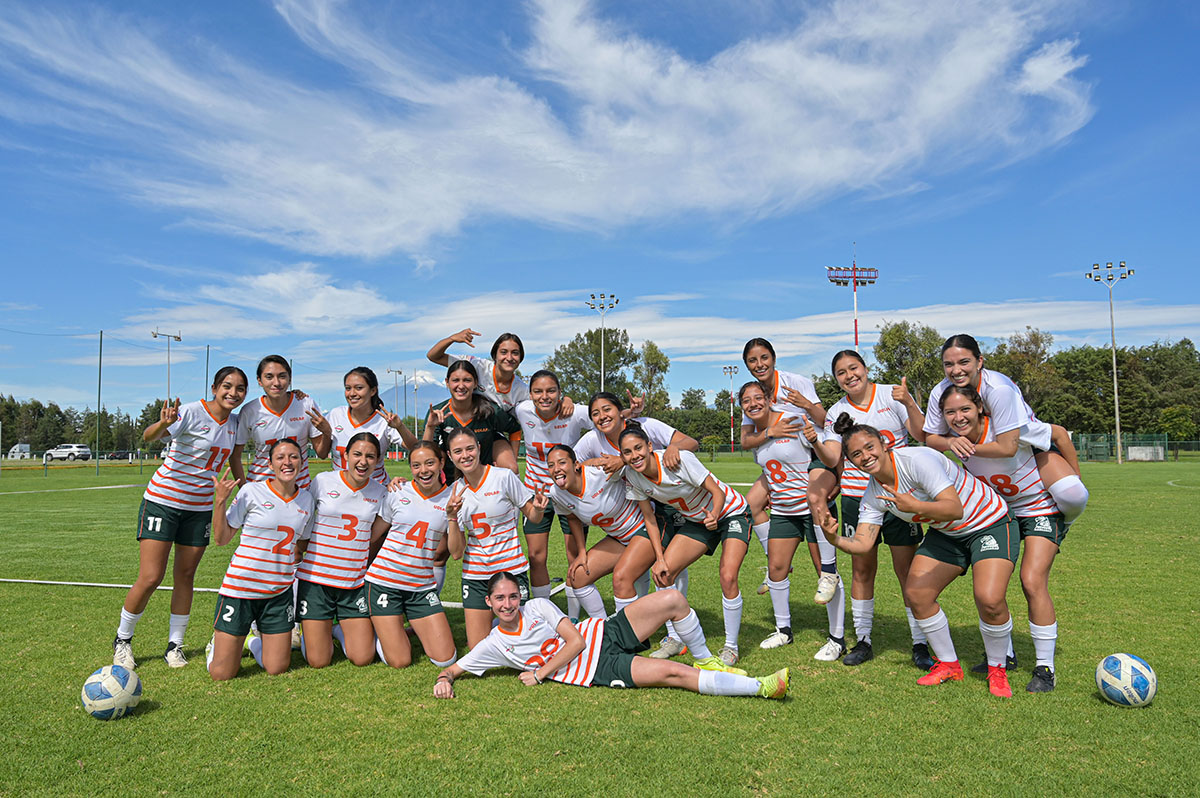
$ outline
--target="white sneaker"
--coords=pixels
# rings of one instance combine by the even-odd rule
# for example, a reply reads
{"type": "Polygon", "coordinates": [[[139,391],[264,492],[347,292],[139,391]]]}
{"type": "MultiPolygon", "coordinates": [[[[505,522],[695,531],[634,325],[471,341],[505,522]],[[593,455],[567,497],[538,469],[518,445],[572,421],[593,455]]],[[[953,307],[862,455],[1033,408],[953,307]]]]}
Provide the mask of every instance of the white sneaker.
{"type": "Polygon", "coordinates": [[[827,639],[826,643],[815,653],[813,658],[820,661],[836,661],[845,653],[846,649],[844,645],[837,642],[832,639],[827,639]]]}
{"type": "Polygon", "coordinates": [[[762,583],[758,586],[757,591],[757,595],[762,595],[766,594],[769,590],[768,577],[764,576],[762,583]]]}
{"type": "Polygon", "coordinates": [[[300,650],[302,641],[302,633],[300,624],[296,624],[293,628],[291,636],[291,646],[292,650],[300,650]]]}
{"type": "Polygon", "coordinates": [[[649,654],[648,657],[659,659],[668,659],[677,656],[686,652],[687,648],[682,642],[672,637],[665,637],[661,642],[658,648],[649,654]]]}
{"type": "Polygon", "coordinates": [[[760,643],[760,648],[765,649],[771,649],[778,648],[793,643],[793,636],[789,627],[779,628],[771,635],[760,643]]]}
{"type": "Polygon", "coordinates": [[[816,604],[825,605],[829,603],[834,597],[839,580],[837,573],[821,572],[818,582],[817,589],[813,599],[816,604]]]}
{"type": "Polygon", "coordinates": [[[188,661],[184,655],[181,645],[170,641],[164,654],[164,659],[168,666],[172,668],[180,668],[187,665],[188,661]]]}
{"type": "Polygon", "coordinates": [[[740,659],[740,657],[738,649],[726,643],[720,650],[717,655],[723,664],[730,667],[736,666],[740,659]]]}
{"type": "Polygon", "coordinates": [[[116,637],[113,643],[113,664],[121,666],[131,671],[135,669],[137,665],[133,655],[131,639],[124,639],[116,637]]]}

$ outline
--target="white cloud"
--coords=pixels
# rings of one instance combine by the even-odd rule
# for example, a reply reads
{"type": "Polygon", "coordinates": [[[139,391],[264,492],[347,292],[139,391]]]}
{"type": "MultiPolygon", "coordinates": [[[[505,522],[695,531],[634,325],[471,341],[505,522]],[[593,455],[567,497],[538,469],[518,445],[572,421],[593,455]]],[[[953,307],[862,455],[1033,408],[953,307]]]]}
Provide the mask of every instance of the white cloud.
{"type": "MultiPolygon", "coordinates": [[[[162,368],[165,374],[166,362],[165,346],[161,352],[111,352],[103,354],[103,367],[132,367],[153,366],[162,368]]],[[[96,366],[98,361],[98,355],[62,359],[55,361],[63,364],[83,366],[96,366]]],[[[194,362],[198,359],[192,352],[183,352],[173,349],[171,357],[173,370],[175,366],[184,363],[194,362]]]]}
{"type": "MultiPolygon", "coordinates": [[[[537,0],[527,4],[530,44],[510,55],[517,63],[483,64],[454,73],[417,31],[397,30],[369,18],[374,8],[329,0],[277,0],[276,9],[306,47],[356,76],[353,87],[318,88],[254,68],[208,43],[178,39],[171,30],[97,12],[5,6],[0,11],[0,67],[24,89],[0,94],[0,114],[20,124],[84,133],[127,151],[88,175],[134,198],[181,212],[194,223],[312,253],[375,257],[402,251],[428,269],[440,242],[474,219],[511,218],[542,224],[600,229],[702,213],[727,223],[784,213],[847,192],[882,197],[929,183],[933,174],[1023,157],[1062,141],[1091,118],[1090,87],[1075,76],[1085,64],[1076,40],[1054,39],[1054,1],[984,0],[836,0],[796,18],[763,19],[760,34],[731,44],[700,61],[606,20],[585,0],[537,0]]],[[[291,297],[311,319],[326,311],[291,297]]]]}

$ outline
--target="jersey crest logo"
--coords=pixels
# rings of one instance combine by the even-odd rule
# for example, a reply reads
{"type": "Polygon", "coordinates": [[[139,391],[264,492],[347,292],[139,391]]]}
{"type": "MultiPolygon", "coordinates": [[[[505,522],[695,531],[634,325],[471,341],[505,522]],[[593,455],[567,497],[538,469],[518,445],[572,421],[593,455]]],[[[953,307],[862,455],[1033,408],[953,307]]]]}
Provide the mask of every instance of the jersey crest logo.
{"type": "Polygon", "coordinates": [[[451,426],[445,426],[443,429],[444,432],[448,434],[454,432],[455,427],[451,426]]]}
{"type": "Polygon", "coordinates": [[[255,427],[264,427],[267,425],[267,421],[263,420],[261,420],[255,424],[255,427]]]}
{"type": "Polygon", "coordinates": [[[269,501],[267,501],[263,503],[263,507],[266,509],[272,509],[274,508],[274,504],[269,501]]]}
{"type": "Polygon", "coordinates": [[[340,425],[335,425],[333,429],[337,432],[341,432],[345,429],[340,425]]]}
{"type": "Polygon", "coordinates": [[[535,427],[535,423],[531,421],[530,422],[526,422],[526,426],[531,429],[535,427]]]}
{"type": "Polygon", "coordinates": [[[986,535],[981,538],[980,547],[979,551],[999,551],[999,546],[993,535],[986,535]]]}
{"type": "Polygon", "coordinates": [[[398,500],[399,503],[403,505],[407,505],[411,503],[411,500],[405,497],[400,497],[398,500]]]}
{"type": "Polygon", "coordinates": [[[331,498],[338,498],[341,494],[336,490],[327,491],[327,495],[331,498]]]}
{"type": "Polygon", "coordinates": [[[203,425],[205,426],[200,427],[198,431],[202,433],[207,433],[211,431],[211,427],[207,425],[203,425]]]}
{"type": "Polygon", "coordinates": [[[1036,519],[1034,527],[1034,531],[1041,532],[1052,532],[1049,518],[1045,516],[1041,516],[1036,519]]]}

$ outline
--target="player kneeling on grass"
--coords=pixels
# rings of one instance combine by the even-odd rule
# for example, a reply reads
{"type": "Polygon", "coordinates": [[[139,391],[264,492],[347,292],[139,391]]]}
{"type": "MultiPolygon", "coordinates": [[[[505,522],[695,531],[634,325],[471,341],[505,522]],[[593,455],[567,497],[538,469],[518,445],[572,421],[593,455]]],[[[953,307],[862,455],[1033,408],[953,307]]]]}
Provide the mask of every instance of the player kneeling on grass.
{"type": "Polygon", "coordinates": [[[207,649],[208,670],[214,681],[233,679],[239,671],[244,641],[253,621],[257,623],[260,637],[251,638],[250,649],[259,665],[272,675],[284,672],[290,665],[294,609],[292,591],[297,536],[307,532],[314,517],[314,501],[311,493],[297,489],[297,478],[302,473],[303,457],[297,442],[286,438],[270,444],[267,458],[271,474],[267,480],[244,484],[228,511],[225,505],[239,480],[214,478],[214,505],[212,513],[212,535],[218,547],[228,544],[239,528],[242,534],[219,590],[213,638],[207,649]]]}
{"type": "Polygon", "coordinates": [[[638,687],[675,687],[710,695],[753,696],[781,699],[787,694],[788,668],[759,679],[746,676],[744,671],[725,665],[710,653],[698,617],[678,590],[666,590],[638,599],[609,619],[589,618],[575,625],[548,599],[534,598],[522,606],[520,588],[514,576],[504,571],[488,579],[486,600],[499,624],[462,659],[440,672],[433,691],[437,698],[454,698],[453,681],[466,672],[478,675],[493,667],[518,668],[522,682],[530,686],[549,680],[581,686],[638,687]],[[639,657],[636,653],[649,649],[646,641],[669,620],[697,660],[692,667],[679,662],[639,657]]]}

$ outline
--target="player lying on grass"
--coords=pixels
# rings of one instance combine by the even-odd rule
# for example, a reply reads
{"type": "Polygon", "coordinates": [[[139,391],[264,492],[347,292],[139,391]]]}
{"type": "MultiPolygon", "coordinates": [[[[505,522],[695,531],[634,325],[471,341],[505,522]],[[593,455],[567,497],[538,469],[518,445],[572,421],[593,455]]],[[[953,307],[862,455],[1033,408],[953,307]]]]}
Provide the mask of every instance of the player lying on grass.
{"type": "Polygon", "coordinates": [[[521,670],[520,679],[527,686],[542,684],[546,679],[581,686],[636,687],[674,687],[710,695],[749,696],[782,699],[788,687],[788,668],[759,679],[746,676],[744,671],[726,666],[709,652],[698,618],[678,590],[665,590],[639,599],[609,619],[589,618],[575,626],[549,599],[532,599],[522,606],[520,588],[514,576],[504,571],[488,579],[486,601],[499,624],[462,659],[440,672],[435,683],[434,696],[440,698],[455,698],[453,682],[465,673],[481,675],[490,668],[505,667],[521,670]],[[649,647],[646,641],[670,619],[697,660],[694,665],[636,656],[649,647]]]}

